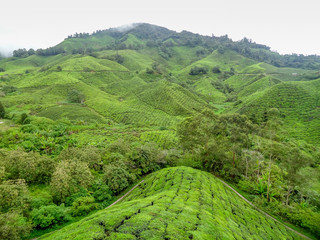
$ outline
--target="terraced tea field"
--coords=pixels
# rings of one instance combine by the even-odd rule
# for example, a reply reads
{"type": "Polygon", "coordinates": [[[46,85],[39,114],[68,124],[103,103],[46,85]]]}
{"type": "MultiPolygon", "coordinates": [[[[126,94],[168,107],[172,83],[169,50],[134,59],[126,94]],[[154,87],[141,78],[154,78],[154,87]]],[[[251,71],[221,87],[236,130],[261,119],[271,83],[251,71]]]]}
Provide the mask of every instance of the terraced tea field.
{"type": "Polygon", "coordinates": [[[149,175],[142,184],[131,193],[123,202],[108,209],[100,211],[93,215],[55,232],[44,236],[38,239],[164,239],[252,239],[256,240],[273,239],[301,239],[297,235],[273,220],[263,215],[238,197],[238,196],[209,173],[185,167],[177,167],[164,169],[149,175]]]}

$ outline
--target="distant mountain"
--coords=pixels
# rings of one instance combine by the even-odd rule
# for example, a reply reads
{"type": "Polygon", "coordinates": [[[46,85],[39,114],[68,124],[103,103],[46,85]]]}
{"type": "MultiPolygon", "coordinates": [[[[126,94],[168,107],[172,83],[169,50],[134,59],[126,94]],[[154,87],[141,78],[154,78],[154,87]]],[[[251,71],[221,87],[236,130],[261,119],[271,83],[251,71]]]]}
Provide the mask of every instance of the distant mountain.
{"type": "MultiPolygon", "coordinates": [[[[261,123],[268,108],[277,106],[282,114],[289,136],[318,144],[320,138],[319,105],[319,91],[314,90],[320,77],[319,72],[303,68],[317,68],[320,63],[319,58],[315,56],[280,55],[269,50],[267,46],[257,44],[246,39],[238,42],[231,41],[227,36],[219,37],[203,36],[184,31],[179,33],[151,24],[142,23],[119,28],[97,31],[91,34],[79,33],[70,36],[60,44],[45,50],[20,50],[21,57],[8,58],[0,61],[2,85],[11,85],[19,89],[19,95],[8,94],[2,101],[8,106],[24,103],[27,98],[33,113],[55,119],[59,119],[66,107],[56,108],[57,103],[66,101],[69,89],[78,89],[85,97],[84,102],[89,109],[86,114],[91,115],[93,110],[102,117],[117,122],[136,124],[146,124],[162,126],[174,126],[183,117],[203,109],[213,109],[217,112],[233,112],[246,113],[254,122],[261,123]],[[282,66],[295,66],[299,68],[286,68],[282,66]],[[41,94],[48,92],[45,99],[41,94]],[[31,98],[30,89],[34,89],[31,98]]],[[[79,116],[69,111],[70,118],[75,119],[79,116]]],[[[91,119],[87,115],[84,119],[91,119]]],[[[96,119],[96,115],[91,116],[96,119]]]]}

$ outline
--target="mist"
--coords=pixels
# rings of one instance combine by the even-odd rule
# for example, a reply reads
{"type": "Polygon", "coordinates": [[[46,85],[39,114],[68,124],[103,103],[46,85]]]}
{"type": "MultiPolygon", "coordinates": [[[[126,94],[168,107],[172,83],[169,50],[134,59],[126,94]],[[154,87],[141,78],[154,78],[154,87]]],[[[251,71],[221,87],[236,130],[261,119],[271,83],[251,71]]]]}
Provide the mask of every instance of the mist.
{"type": "Polygon", "coordinates": [[[14,50],[18,48],[4,47],[0,47],[0,57],[11,57],[14,50]]]}
{"type": "Polygon", "coordinates": [[[118,27],[114,28],[116,30],[120,32],[125,32],[130,30],[140,25],[141,24],[143,23],[130,23],[132,24],[128,24],[122,25],[118,27]]]}

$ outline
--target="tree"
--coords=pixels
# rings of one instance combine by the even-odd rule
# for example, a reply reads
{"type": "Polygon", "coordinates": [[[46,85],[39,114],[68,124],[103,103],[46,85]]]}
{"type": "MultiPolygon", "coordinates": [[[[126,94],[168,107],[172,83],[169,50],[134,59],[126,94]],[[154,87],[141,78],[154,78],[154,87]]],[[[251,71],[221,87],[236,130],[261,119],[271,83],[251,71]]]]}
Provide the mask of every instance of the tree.
{"type": "Polygon", "coordinates": [[[233,168],[237,168],[237,161],[236,157],[241,155],[241,149],[248,149],[251,145],[250,133],[253,133],[254,129],[254,127],[250,121],[247,117],[248,116],[237,114],[233,114],[231,115],[225,115],[221,117],[226,123],[227,127],[226,126],[227,132],[227,138],[229,139],[230,143],[230,148],[232,151],[232,162],[233,168]]]}
{"type": "Polygon", "coordinates": [[[7,212],[9,213],[0,214],[0,239],[13,240],[19,240],[24,237],[27,237],[31,230],[31,226],[27,221],[26,219],[16,212],[7,212]]]}
{"type": "Polygon", "coordinates": [[[52,179],[50,184],[51,190],[55,200],[58,202],[64,202],[68,196],[70,196],[78,191],[82,188],[86,189],[91,185],[93,178],[87,163],[72,160],[70,161],[61,161],[58,165],[54,173],[53,174],[52,179]]]}
{"type": "Polygon", "coordinates": [[[100,150],[96,148],[91,146],[87,146],[87,147],[78,148],[72,147],[62,150],[58,158],[62,161],[66,160],[79,161],[83,162],[88,164],[89,168],[97,170],[101,170],[102,168],[102,164],[101,155],[99,151],[100,150]]]}
{"type": "Polygon", "coordinates": [[[31,48],[28,50],[28,55],[30,56],[35,54],[35,50],[31,48]]]}
{"type": "Polygon", "coordinates": [[[196,67],[192,67],[190,70],[189,75],[198,75],[207,74],[208,70],[206,67],[202,67],[194,66],[196,67]]]}
{"type": "Polygon", "coordinates": [[[28,51],[24,48],[22,49],[14,50],[13,53],[13,57],[20,57],[24,58],[29,56],[28,51]]]}
{"type": "Polygon", "coordinates": [[[245,172],[244,174],[245,178],[249,178],[251,176],[257,179],[258,179],[261,173],[261,165],[264,159],[263,155],[258,151],[253,150],[243,149],[242,152],[242,159],[244,162],[245,168],[245,172]]]}
{"type": "Polygon", "coordinates": [[[80,92],[76,89],[73,89],[68,92],[68,98],[69,102],[74,103],[83,103],[83,102],[85,98],[85,96],[80,92]]]}
{"type": "Polygon", "coordinates": [[[221,71],[219,67],[217,66],[216,66],[212,68],[212,72],[214,73],[218,73],[216,74],[221,73],[221,71]]]}
{"type": "Polygon", "coordinates": [[[129,157],[132,162],[133,162],[133,166],[129,169],[135,169],[136,171],[136,175],[141,175],[149,173],[160,169],[160,167],[164,167],[165,163],[166,163],[165,159],[165,155],[160,151],[158,150],[154,144],[149,143],[138,147],[132,150],[131,149],[131,154],[129,157]]]}
{"type": "Polygon", "coordinates": [[[299,172],[302,168],[308,166],[311,162],[311,161],[310,157],[300,151],[298,147],[294,147],[290,149],[289,150],[290,154],[285,159],[282,164],[283,168],[286,169],[285,179],[286,181],[287,186],[286,201],[286,205],[290,204],[289,203],[290,196],[298,186],[303,186],[307,179],[306,180],[307,177],[299,172]]]}
{"type": "Polygon", "coordinates": [[[2,103],[0,101],[0,118],[4,118],[5,116],[5,109],[2,103]]]}
{"type": "Polygon", "coordinates": [[[180,143],[185,151],[190,151],[195,159],[201,157],[204,167],[211,171],[218,171],[222,169],[224,164],[226,160],[226,144],[227,139],[225,137],[226,130],[226,126],[225,121],[221,121],[220,117],[211,111],[204,111],[184,120],[178,127],[177,132],[179,139],[180,143]]]}
{"type": "Polygon", "coordinates": [[[134,175],[129,172],[127,168],[123,162],[118,161],[110,164],[106,165],[104,169],[104,178],[106,182],[106,183],[109,187],[114,193],[118,193],[125,189],[127,187],[134,181],[135,177],[134,175]]]}
{"type": "Polygon", "coordinates": [[[5,157],[0,157],[0,167],[2,166],[6,168],[6,170],[9,179],[24,179],[27,183],[34,184],[44,184],[49,182],[52,174],[55,167],[55,161],[52,159],[44,155],[41,156],[39,153],[31,152],[27,153],[20,149],[17,150],[9,151],[3,153],[5,157]]]}
{"type": "Polygon", "coordinates": [[[10,210],[26,211],[29,207],[29,194],[26,183],[23,179],[20,179],[16,180],[10,180],[3,182],[0,186],[0,213],[8,212],[10,210]]]}
{"type": "Polygon", "coordinates": [[[92,195],[95,199],[96,202],[102,202],[107,203],[112,200],[112,192],[108,186],[107,186],[105,182],[99,180],[95,182],[92,187],[93,193],[93,195],[92,195]]]}
{"type": "Polygon", "coordinates": [[[271,144],[270,147],[267,152],[269,153],[268,176],[267,195],[267,199],[269,202],[270,198],[269,199],[270,188],[271,174],[272,168],[271,168],[274,155],[273,152],[274,148],[273,150],[274,144],[273,146],[274,141],[278,139],[277,132],[282,123],[280,119],[280,113],[278,109],[276,108],[272,108],[267,111],[267,121],[265,124],[263,131],[263,135],[271,140],[271,144]]]}

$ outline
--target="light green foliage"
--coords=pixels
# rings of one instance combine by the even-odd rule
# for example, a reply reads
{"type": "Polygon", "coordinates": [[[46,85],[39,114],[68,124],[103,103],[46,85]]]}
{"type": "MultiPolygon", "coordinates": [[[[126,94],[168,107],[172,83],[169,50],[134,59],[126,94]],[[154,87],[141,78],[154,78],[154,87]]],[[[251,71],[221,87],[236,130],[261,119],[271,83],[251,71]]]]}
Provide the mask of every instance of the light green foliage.
{"type": "Polygon", "coordinates": [[[135,175],[131,174],[123,162],[118,161],[118,162],[111,163],[105,166],[104,171],[104,178],[106,182],[109,187],[114,193],[118,193],[125,189],[127,187],[134,181],[135,177],[135,175]]]}
{"type": "Polygon", "coordinates": [[[47,183],[50,181],[52,173],[55,167],[55,163],[54,160],[46,156],[41,156],[39,153],[31,152],[28,153],[20,149],[18,150],[8,151],[3,153],[4,155],[0,157],[0,166],[5,167],[9,179],[24,179],[27,183],[38,184],[43,183],[47,183]]]}
{"type": "Polygon", "coordinates": [[[81,187],[88,188],[92,183],[92,176],[87,163],[83,162],[75,161],[62,161],[58,164],[54,173],[53,173],[50,185],[51,187],[52,193],[56,201],[61,202],[65,201],[66,197],[70,196],[78,191],[81,187]]]}
{"type": "Polygon", "coordinates": [[[160,129],[159,131],[153,130],[144,132],[140,135],[140,139],[142,143],[153,142],[157,143],[160,147],[166,149],[170,149],[177,146],[177,139],[175,131],[169,130],[162,130],[160,129]]]}
{"type": "Polygon", "coordinates": [[[72,121],[84,121],[84,123],[92,123],[96,122],[100,123],[104,122],[104,118],[93,110],[87,107],[79,105],[71,104],[68,105],[66,104],[62,105],[57,105],[49,107],[40,112],[39,112],[38,116],[45,117],[54,120],[58,120],[65,117],[72,121]]]}
{"type": "Polygon", "coordinates": [[[97,170],[101,169],[102,165],[101,156],[99,149],[92,147],[88,146],[90,147],[74,148],[68,148],[63,150],[60,154],[58,158],[59,160],[64,161],[79,161],[88,164],[89,168],[97,170]]]}
{"type": "Polygon", "coordinates": [[[59,206],[55,205],[50,205],[46,206],[43,206],[38,209],[36,209],[31,212],[32,222],[35,228],[47,228],[53,225],[57,224],[61,224],[65,222],[70,220],[70,216],[67,212],[67,210],[63,205],[59,206]]]}
{"type": "Polygon", "coordinates": [[[40,189],[36,190],[31,190],[31,194],[30,192],[31,198],[31,202],[30,204],[32,209],[39,209],[40,207],[49,205],[53,204],[53,198],[49,191],[44,191],[43,189],[40,189]]]}
{"type": "Polygon", "coordinates": [[[5,181],[1,184],[0,185],[0,213],[4,213],[10,211],[8,210],[27,211],[29,207],[29,192],[26,184],[24,180],[20,179],[18,180],[11,180],[5,181]]]}
{"type": "Polygon", "coordinates": [[[98,207],[99,206],[95,203],[95,199],[92,197],[81,197],[79,198],[78,198],[72,203],[71,212],[73,216],[79,216],[88,214],[90,212],[98,207]]]}
{"type": "Polygon", "coordinates": [[[22,216],[15,212],[7,212],[9,213],[0,214],[0,239],[11,240],[19,240],[24,237],[28,236],[29,232],[31,231],[31,227],[29,223],[27,223],[26,218],[22,217],[22,216]]]}
{"type": "Polygon", "coordinates": [[[152,174],[133,192],[128,196],[124,202],[109,209],[100,211],[76,224],[71,225],[53,233],[44,236],[39,239],[86,239],[90,238],[123,239],[186,239],[190,238],[199,239],[214,239],[218,237],[229,239],[237,238],[256,239],[299,239],[301,238],[285,228],[280,224],[265,216],[251,207],[209,173],[183,167],[178,168],[167,168],[152,174]]]}

